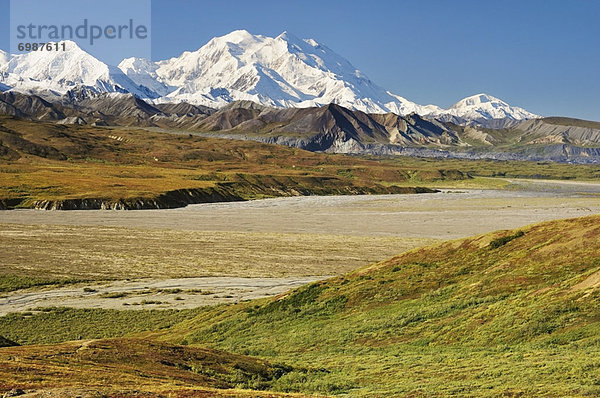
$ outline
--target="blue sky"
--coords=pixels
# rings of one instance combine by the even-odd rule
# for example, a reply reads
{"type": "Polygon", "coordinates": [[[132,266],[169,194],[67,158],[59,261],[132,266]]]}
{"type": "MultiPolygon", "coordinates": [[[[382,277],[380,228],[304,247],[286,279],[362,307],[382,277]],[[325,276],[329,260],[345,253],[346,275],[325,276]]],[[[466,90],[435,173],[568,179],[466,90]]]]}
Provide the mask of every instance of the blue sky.
{"type": "MultiPolygon", "coordinates": [[[[600,121],[600,0],[534,0],[506,1],[436,0],[370,1],[306,0],[300,1],[152,0],[152,59],[157,60],[179,55],[182,51],[198,49],[212,37],[225,34],[236,29],[245,29],[254,34],[274,36],[286,30],[302,38],[312,38],[326,45],[344,57],[379,85],[418,103],[433,103],[445,107],[468,95],[484,92],[541,115],[560,115],[600,121]]],[[[0,48],[8,49],[8,0],[0,0],[0,40],[0,48]]],[[[84,7],[87,0],[78,2],[84,7]]]]}

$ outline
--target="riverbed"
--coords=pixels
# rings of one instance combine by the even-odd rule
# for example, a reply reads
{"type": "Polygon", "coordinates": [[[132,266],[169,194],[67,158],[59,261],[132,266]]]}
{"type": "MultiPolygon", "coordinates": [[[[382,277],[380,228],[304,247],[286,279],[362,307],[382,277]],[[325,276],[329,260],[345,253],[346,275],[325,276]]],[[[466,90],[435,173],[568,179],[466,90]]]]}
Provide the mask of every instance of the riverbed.
{"type": "MultiPolygon", "coordinates": [[[[182,209],[130,211],[59,211],[17,210],[0,212],[0,238],[3,243],[0,258],[6,273],[37,276],[72,277],[91,281],[70,292],[68,287],[54,289],[45,288],[42,298],[11,309],[56,305],[121,308],[184,308],[270,296],[313,280],[340,274],[413,248],[449,239],[454,239],[501,229],[511,229],[542,221],[600,214],[600,185],[591,183],[514,180],[507,190],[446,190],[435,194],[290,197],[241,202],[192,205],[182,209]],[[212,294],[197,294],[209,277],[223,283],[206,290],[212,294]],[[150,285],[171,282],[171,294],[150,285]],[[249,287],[239,290],[236,285],[242,279],[249,287]],[[142,295],[137,284],[149,287],[142,295]],[[285,279],[297,281],[286,286],[285,279]]],[[[0,307],[20,302],[38,288],[5,295],[0,307]]]]}

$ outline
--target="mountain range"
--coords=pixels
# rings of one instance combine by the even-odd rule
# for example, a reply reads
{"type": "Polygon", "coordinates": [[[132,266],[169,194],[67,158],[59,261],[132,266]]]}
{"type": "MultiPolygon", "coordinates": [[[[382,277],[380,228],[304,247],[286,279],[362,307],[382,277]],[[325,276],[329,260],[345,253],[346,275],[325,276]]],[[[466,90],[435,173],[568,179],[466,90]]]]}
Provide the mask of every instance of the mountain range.
{"type": "Polygon", "coordinates": [[[0,94],[0,113],[23,119],[61,124],[103,126],[109,129],[120,126],[130,126],[161,129],[167,131],[181,131],[208,136],[240,140],[250,140],[299,148],[319,152],[383,155],[403,155],[433,157],[448,157],[472,159],[526,160],[580,163],[600,163],[600,123],[566,118],[542,118],[511,122],[510,127],[492,128],[454,124],[413,114],[402,116],[390,112],[383,114],[371,114],[333,104],[307,108],[272,108],[249,101],[235,101],[219,109],[182,103],[149,103],[131,94],[107,93],[90,95],[89,89],[72,90],[55,102],[34,95],[8,91],[0,94]]]}
{"type": "Polygon", "coordinates": [[[368,113],[394,113],[402,116],[414,113],[431,118],[462,124],[484,124],[492,120],[521,120],[538,118],[534,114],[489,95],[479,94],[461,100],[446,110],[434,105],[420,105],[384,89],[373,82],[348,61],[327,47],[311,39],[301,40],[286,31],[275,38],[252,34],[243,30],[238,30],[221,37],[214,38],[194,52],[186,51],[178,57],[156,62],[141,58],[127,58],[117,66],[107,65],[84,51],[71,41],[66,42],[66,51],[37,51],[13,56],[0,51],[0,90],[34,94],[52,100],[75,91],[87,90],[89,95],[108,93],[129,93],[154,104],[184,102],[193,105],[220,108],[234,101],[245,100],[276,108],[303,108],[323,106],[332,103],[368,113]]]}
{"type": "Polygon", "coordinates": [[[33,120],[57,123],[102,126],[130,126],[180,130],[225,138],[252,140],[323,152],[380,155],[399,155],[511,160],[546,160],[577,163],[600,163],[600,123],[566,118],[544,118],[485,94],[478,94],[461,100],[447,109],[431,105],[422,106],[382,89],[333,51],[311,39],[301,40],[286,32],[274,38],[252,35],[245,31],[235,31],[230,34],[212,39],[197,51],[184,53],[178,57],[156,62],[139,58],[127,58],[118,67],[107,65],[81,49],[74,42],[66,42],[67,51],[35,52],[12,56],[0,50],[0,114],[33,120]]]}

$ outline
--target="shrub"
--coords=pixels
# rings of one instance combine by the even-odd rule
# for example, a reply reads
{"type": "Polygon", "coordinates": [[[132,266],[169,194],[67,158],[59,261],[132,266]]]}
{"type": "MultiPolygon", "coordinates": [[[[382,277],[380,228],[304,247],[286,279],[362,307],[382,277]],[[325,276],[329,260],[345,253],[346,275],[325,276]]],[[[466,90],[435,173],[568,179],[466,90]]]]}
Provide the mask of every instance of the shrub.
{"type": "Polygon", "coordinates": [[[495,239],[490,242],[489,246],[491,249],[495,249],[505,245],[511,241],[520,237],[524,236],[525,233],[523,231],[519,231],[515,233],[515,234],[502,237],[495,239]]]}

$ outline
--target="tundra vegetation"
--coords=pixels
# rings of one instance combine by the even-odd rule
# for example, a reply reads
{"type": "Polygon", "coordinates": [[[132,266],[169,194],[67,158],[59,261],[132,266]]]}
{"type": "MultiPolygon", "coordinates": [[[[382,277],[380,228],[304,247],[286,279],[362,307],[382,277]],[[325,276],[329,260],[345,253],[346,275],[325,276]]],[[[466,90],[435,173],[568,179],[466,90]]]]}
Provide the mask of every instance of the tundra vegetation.
{"type": "MultiPolygon", "coordinates": [[[[600,394],[597,362],[600,332],[596,302],[600,297],[599,216],[541,223],[511,231],[500,231],[419,248],[325,281],[314,283],[274,298],[179,312],[150,311],[133,313],[128,311],[49,309],[28,314],[12,314],[0,319],[0,335],[19,344],[52,343],[56,345],[27,345],[0,349],[0,387],[5,388],[82,388],[84,376],[88,386],[119,391],[141,390],[156,394],[169,391],[184,397],[192,388],[237,388],[308,394],[369,396],[594,396],[600,394]],[[84,341],[72,341],[76,332],[84,341]],[[80,372],[78,377],[63,377],[80,372]]],[[[258,394],[239,390],[236,394],[258,394]]]]}

